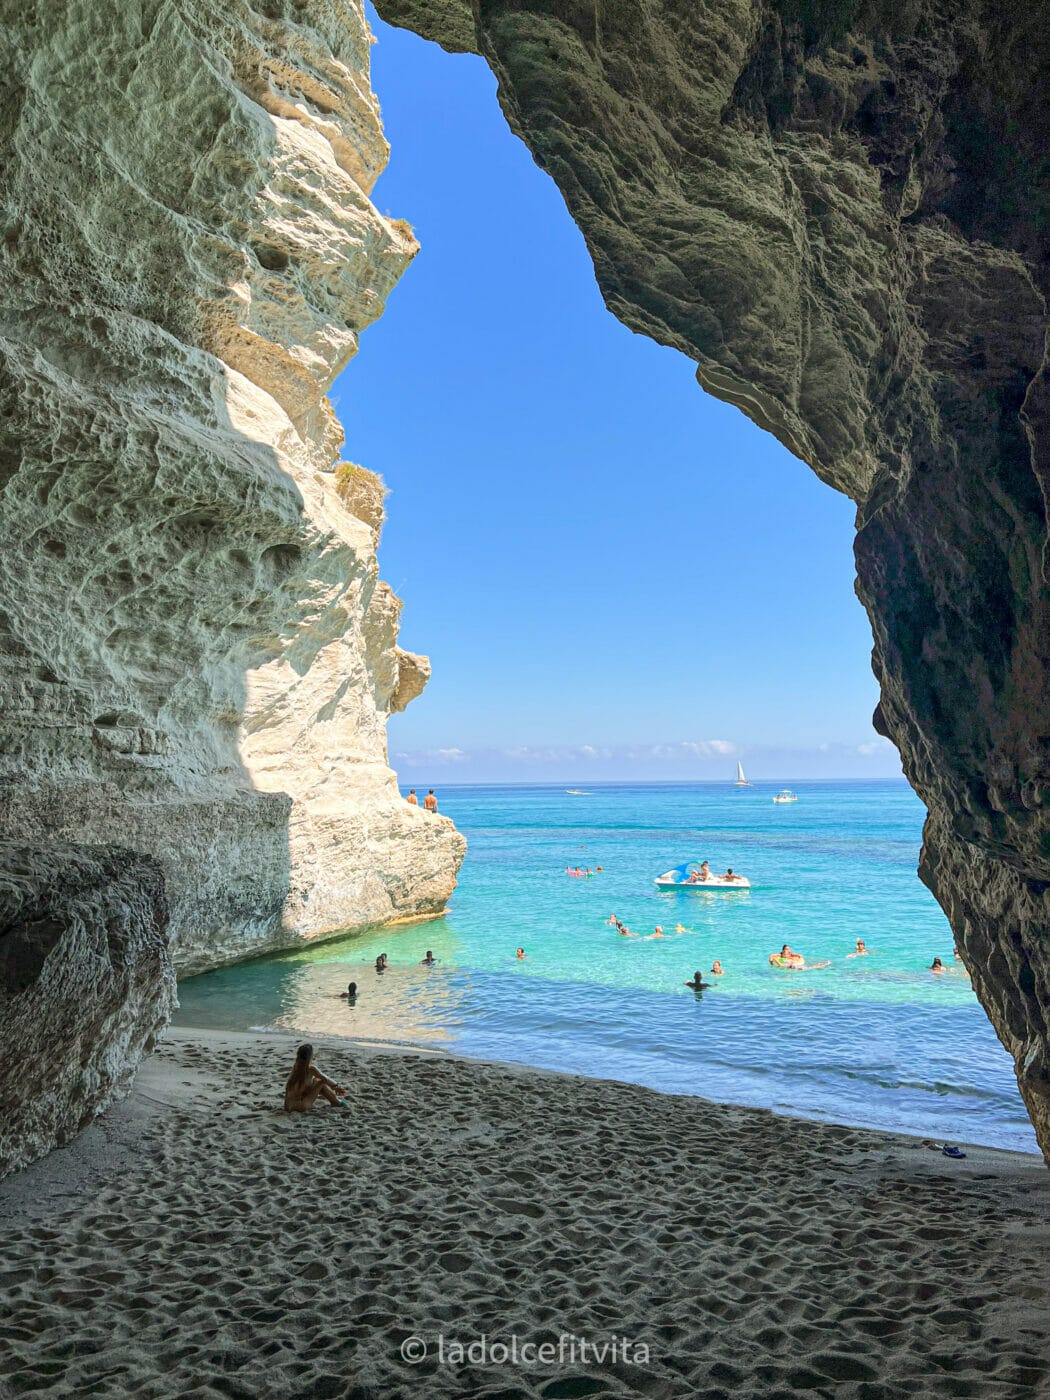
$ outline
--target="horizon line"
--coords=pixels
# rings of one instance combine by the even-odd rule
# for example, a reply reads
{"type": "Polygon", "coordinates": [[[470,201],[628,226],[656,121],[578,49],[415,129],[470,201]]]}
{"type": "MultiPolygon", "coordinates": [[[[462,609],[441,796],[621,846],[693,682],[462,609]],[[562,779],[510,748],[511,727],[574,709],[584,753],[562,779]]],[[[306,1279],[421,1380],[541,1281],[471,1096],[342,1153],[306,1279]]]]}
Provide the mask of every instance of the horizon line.
{"type": "MultiPolygon", "coordinates": [[[[914,791],[904,775],[885,777],[829,777],[759,778],[749,781],[748,786],[788,784],[807,785],[834,783],[841,784],[897,784],[914,791]]],[[[701,786],[736,787],[736,780],[729,779],[611,779],[591,780],[591,788],[633,786],[701,786]]],[[[454,787],[561,787],[572,779],[553,779],[528,781],[487,779],[472,781],[439,781],[432,786],[454,787]]],[[[412,783],[398,778],[398,786],[431,786],[431,784],[414,779],[412,783]]]]}

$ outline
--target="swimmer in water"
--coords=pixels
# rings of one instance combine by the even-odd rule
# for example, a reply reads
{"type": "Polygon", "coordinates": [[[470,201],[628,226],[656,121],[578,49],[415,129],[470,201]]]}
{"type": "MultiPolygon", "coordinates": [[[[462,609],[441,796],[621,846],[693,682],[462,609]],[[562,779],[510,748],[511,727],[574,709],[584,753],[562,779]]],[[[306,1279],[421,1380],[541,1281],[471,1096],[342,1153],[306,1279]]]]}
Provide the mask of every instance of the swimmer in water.
{"type": "Polygon", "coordinates": [[[621,936],[628,937],[636,937],[637,935],[630,930],[626,925],[618,924],[617,931],[621,936]]]}
{"type": "Polygon", "coordinates": [[[712,975],[717,975],[719,976],[724,975],[724,968],[719,960],[715,960],[712,965],[711,970],[712,975]]]}
{"type": "Polygon", "coordinates": [[[654,939],[663,938],[664,934],[661,926],[656,926],[653,933],[648,938],[654,939]]]}
{"type": "Polygon", "coordinates": [[[685,983],[684,985],[692,989],[698,993],[712,985],[703,981],[703,977],[701,971],[696,971],[693,978],[685,983]]]}
{"type": "Polygon", "coordinates": [[[935,973],[942,973],[946,971],[946,969],[943,964],[941,958],[935,956],[930,966],[929,970],[935,973]]]}
{"type": "Polygon", "coordinates": [[[526,957],[525,951],[523,947],[518,947],[516,950],[516,958],[519,960],[524,960],[526,957]]]}
{"type": "Polygon", "coordinates": [[[801,968],[805,966],[803,955],[795,952],[785,942],[779,954],[775,953],[769,955],[769,961],[772,965],[793,968],[801,968]]]}
{"type": "Polygon", "coordinates": [[[382,953],[376,958],[375,965],[375,969],[377,973],[383,973],[386,969],[388,959],[386,954],[382,953]]]}
{"type": "Polygon", "coordinates": [[[431,950],[427,950],[425,956],[420,965],[432,966],[437,962],[431,950]]]}
{"type": "Polygon", "coordinates": [[[353,1003],[356,999],[357,993],[357,986],[356,982],[350,982],[346,992],[339,994],[339,999],[343,999],[353,1003]]]}
{"type": "Polygon", "coordinates": [[[608,926],[619,926],[620,922],[615,914],[613,914],[605,921],[608,926]]]}
{"type": "Polygon", "coordinates": [[[595,867],[595,873],[602,873],[603,868],[600,864],[595,867]]]}
{"type": "Polygon", "coordinates": [[[865,943],[863,939],[858,938],[856,941],[856,947],[855,951],[847,955],[848,959],[856,957],[869,955],[869,951],[866,947],[865,943]]]}

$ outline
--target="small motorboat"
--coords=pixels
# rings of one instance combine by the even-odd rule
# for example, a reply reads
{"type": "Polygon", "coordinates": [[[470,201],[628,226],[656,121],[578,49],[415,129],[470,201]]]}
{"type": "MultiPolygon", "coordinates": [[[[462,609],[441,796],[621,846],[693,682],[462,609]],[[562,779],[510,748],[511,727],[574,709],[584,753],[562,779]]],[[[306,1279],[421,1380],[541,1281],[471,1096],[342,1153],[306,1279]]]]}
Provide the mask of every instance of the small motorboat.
{"type": "Polygon", "coordinates": [[[791,790],[785,788],[777,793],[772,799],[775,804],[780,804],[793,803],[798,800],[797,795],[791,790]]]}
{"type": "Polygon", "coordinates": [[[656,887],[662,890],[715,890],[724,891],[749,890],[752,886],[746,877],[738,876],[728,879],[723,875],[709,874],[706,880],[700,876],[700,862],[687,862],[660,875],[654,881],[656,887]]]}

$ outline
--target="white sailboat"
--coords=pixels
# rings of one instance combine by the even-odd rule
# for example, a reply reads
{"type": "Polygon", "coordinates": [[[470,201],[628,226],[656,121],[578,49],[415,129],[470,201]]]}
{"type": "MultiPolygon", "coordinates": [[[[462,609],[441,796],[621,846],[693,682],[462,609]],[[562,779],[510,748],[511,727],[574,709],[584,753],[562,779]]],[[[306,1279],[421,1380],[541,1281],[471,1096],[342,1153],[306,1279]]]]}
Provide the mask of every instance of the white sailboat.
{"type": "Polygon", "coordinates": [[[737,769],[737,778],[734,786],[739,787],[750,787],[751,783],[746,779],[742,763],[738,760],[737,769]]]}

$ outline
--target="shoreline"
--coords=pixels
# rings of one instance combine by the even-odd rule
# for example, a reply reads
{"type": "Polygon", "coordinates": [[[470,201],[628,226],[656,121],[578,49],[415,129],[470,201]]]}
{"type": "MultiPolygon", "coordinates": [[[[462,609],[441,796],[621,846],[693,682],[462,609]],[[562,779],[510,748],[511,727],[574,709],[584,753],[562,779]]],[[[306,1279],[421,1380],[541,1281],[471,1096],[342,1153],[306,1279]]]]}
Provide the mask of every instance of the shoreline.
{"type": "MultiPolygon", "coordinates": [[[[526,1062],[471,1055],[411,1041],[381,1040],[358,1036],[319,1032],[205,1027],[185,1022],[167,1027],[164,1038],[174,1035],[252,1037],[268,1043],[283,1040],[293,1047],[309,1039],[316,1046],[330,1044],[334,1049],[343,1046],[367,1053],[384,1053],[446,1058],[452,1061],[541,1075],[548,1075],[617,1087],[637,1088],[667,1098],[694,1101],[712,1108],[755,1113],[767,1113],[774,1117],[813,1126],[837,1127],[917,1144],[936,1138],[936,1134],[893,1129],[828,1117],[820,1118],[727,1100],[713,1099],[703,1095],[662,1089],[634,1080],[592,1075],[572,1070],[559,1070],[526,1062]]],[[[1050,1168],[1037,1145],[1027,1149],[975,1142],[965,1137],[953,1137],[949,1141],[968,1151],[996,1153],[1034,1161],[1050,1168]]]]}
{"type": "Polygon", "coordinates": [[[286,1116],[279,1102],[296,1035],[170,1029],[126,1098],[67,1146],[0,1184],[0,1220],[8,1245],[0,1270],[9,1304],[7,1377],[14,1393],[173,1396],[202,1385],[250,1400],[318,1394],[360,1399],[399,1394],[425,1378],[428,1395],[646,1395],[676,1400],[696,1388],[721,1397],[804,1394],[891,1400],[898,1395],[1008,1397],[1031,1393],[1050,1373],[1050,1174],[1034,1155],[977,1146],[955,1162],[903,1135],[823,1124],[556,1071],[464,1059],[439,1050],[376,1047],[319,1037],[318,1065],[348,1088],[351,1107],[286,1116]],[[436,1339],[481,1337],[548,1343],[613,1335],[646,1344],[647,1361],[560,1355],[546,1364],[436,1356],[436,1339]],[[429,1344],[427,1359],[411,1365],[400,1349],[412,1337],[429,1344]]]}

